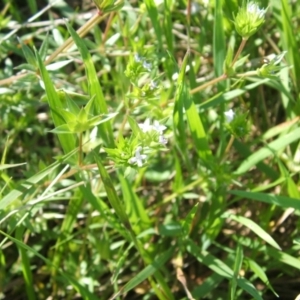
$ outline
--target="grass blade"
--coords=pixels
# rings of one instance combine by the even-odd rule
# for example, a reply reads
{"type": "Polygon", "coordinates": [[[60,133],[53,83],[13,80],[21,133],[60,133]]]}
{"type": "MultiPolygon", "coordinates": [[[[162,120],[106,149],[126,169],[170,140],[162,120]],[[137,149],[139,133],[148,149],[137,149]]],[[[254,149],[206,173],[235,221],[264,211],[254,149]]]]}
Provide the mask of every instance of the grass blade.
{"type": "MultiPolygon", "coordinates": [[[[38,52],[36,50],[35,53],[40,71],[42,79],[44,83],[45,88],[48,102],[51,112],[52,117],[55,127],[65,124],[64,119],[57,113],[57,109],[61,109],[65,108],[60,100],[57,92],[56,91],[52,81],[46,69],[38,52]]],[[[75,139],[74,135],[68,134],[67,135],[63,134],[58,134],[58,137],[65,154],[70,152],[75,149],[75,139]]]]}
{"type": "MultiPolygon", "coordinates": [[[[193,255],[197,260],[205,265],[218,274],[222,276],[227,279],[231,279],[234,275],[234,273],[232,269],[227,265],[223,262],[207,252],[200,249],[193,241],[189,240],[186,245],[187,245],[187,251],[193,255]]],[[[256,299],[259,300],[263,300],[263,299],[255,288],[250,282],[243,278],[238,278],[237,281],[238,286],[239,286],[250,294],[256,299]]]]}
{"type": "Polygon", "coordinates": [[[295,129],[289,133],[280,137],[276,140],[271,142],[266,146],[265,147],[260,149],[251,155],[245,160],[244,160],[236,171],[235,173],[239,175],[244,173],[248,171],[248,170],[259,162],[266,158],[270,156],[274,156],[276,153],[278,151],[285,148],[288,145],[300,139],[300,128],[297,128],[295,129]]]}
{"type": "Polygon", "coordinates": [[[112,300],[124,293],[128,292],[134,288],[139,284],[145,280],[150,277],[157,271],[171,258],[174,251],[174,247],[171,247],[170,249],[163,253],[158,256],[151,264],[146,267],[130,280],[117,294],[113,296],[113,297],[109,299],[112,300]]]}
{"type": "MultiPolygon", "coordinates": [[[[84,63],[86,71],[86,74],[89,86],[89,93],[91,98],[95,97],[95,111],[96,115],[107,114],[108,111],[105,99],[97,75],[91,56],[83,40],[79,36],[75,30],[73,29],[69,23],[66,23],[68,29],[80,53],[84,63]]],[[[110,122],[104,123],[99,125],[100,136],[101,136],[104,142],[107,147],[113,147],[114,143],[113,133],[112,132],[112,128],[110,122]]]]}
{"type": "Polygon", "coordinates": [[[147,0],[143,1],[145,2],[150,18],[156,34],[156,37],[158,41],[158,45],[159,49],[162,49],[162,31],[160,25],[158,12],[155,1],[153,0],[147,0]]]}
{"type": "Polygon", "coordinates": [[[119,198],[117,194],[112,181],[109,175],[101,162],[101,161],[97,154],[95,154],[94,157],[98,167],[99,173],[103,182],[107,195],[109,201],[113,209],[114,209],[120,220],[125,226],[127,228],[131,228],[128,217],[125,211],[124,207],[119,198]]]}
{"type": "Polygon", "coordinates": [[[279,250],[281,250],[281,248],[273,238],[263,229],[260,226],[250,219],[242,216],[233,215],[229,215],[228,217],[233,220],[240,223],[247,227],[266,242],[268,243],[275,248],[279,250]]]}
{"type": "Polygon", "coordinates": [[[230,193],[241,197],[263,202],[270,204],[279,206],[283,208],[293,208],[297,210],[300,210],[300,203],[299,199],[296,199],[288,197],[275,195],[272,194],[258,193],[243,191],[234,190],[230,191],[230,193]]]}

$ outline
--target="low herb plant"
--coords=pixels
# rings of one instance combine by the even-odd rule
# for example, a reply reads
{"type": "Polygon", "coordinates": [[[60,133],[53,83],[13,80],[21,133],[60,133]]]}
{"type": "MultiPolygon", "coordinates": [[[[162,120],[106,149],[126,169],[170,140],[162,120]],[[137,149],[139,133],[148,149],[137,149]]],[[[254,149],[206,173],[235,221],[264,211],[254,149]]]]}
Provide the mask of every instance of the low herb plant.
{"type": "Polygon", "coordinates": [[[0,299],[20,297],[31,299],[272,299],[279,296],[283,299],[294,299],[300,290],[283,288],[300,270],[298,230],[299,220],[299,129],[298,125],[300,64],[296,49],[300,37],[291,35],[293,28],[289,22],[293,13],[282,0],[281,9],[286,12],[279,15],[277,4],[261,5],[255,2],[216,1],[212,4],[168,1],[159,4],[151,0],[139,4],[112,0],[94,0],[97,12],[85,22],[70,13],[70,8],[63,0],[56,8],[66,18],[60,23],[49,19],[47,30],[28,33],[30,25],[39,26],[39,19],[38,2],[31,0],[28,6],[32,15],[22,27],[11,24],[11,19],[22,20],[16,5],[8,2],[1,14],[0,26],[5,29],[1,36],[1,58],[3,66],[0,76],[2,100],[0,105],[2,142],[0,216],[0,299]],[[268,55],[255,60],[253,54],[266,49],[265,39],[273,51],[268,55]],[[283,37],[278,48],[272,39],[274,31],[279,28],[283,37]],[[205,56],[207,51],[211,53],[212,65],[205,56]],[[270,32],[260,35],[265,25],[270,32]],[[103,31],[96,25],[104,21],[103,31]],[[276,20],[271,22],[274,11],[276,20]]]}

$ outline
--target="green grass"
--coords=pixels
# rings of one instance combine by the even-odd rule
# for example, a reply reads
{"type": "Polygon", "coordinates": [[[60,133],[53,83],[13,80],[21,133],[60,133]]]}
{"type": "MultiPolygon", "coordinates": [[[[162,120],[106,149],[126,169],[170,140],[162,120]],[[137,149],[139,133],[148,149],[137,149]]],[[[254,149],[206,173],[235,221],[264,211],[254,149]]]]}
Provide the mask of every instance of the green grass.
{"type": "Polygon", "coordinates": [[[128,1],[122,8],[117,1],[105,6],[99,1],[100,12],[83,2],[82,7],[62,2],[54,4],[43,11],[44,1],[29,0],[24,9],[8,1],[0,14],[0,131],[1,135],[0,198],[0,299],[109,299],[276,299],[295,299],[299,293],[299,214],[300,210],[299,171],[299,56],[300,36],[298,28],[300,4],[286,1],[261,1],[260,7],[268,7],[265,21],[254,35],[242,39],[235,30],[239,8],[237,1],[196,1],[128,1]],[[277,64],[269,55],[285,52],[284,59],[277,64]],[[228,122],[227,113],[232,108],[235,114],[233,120],[228,122]]]}

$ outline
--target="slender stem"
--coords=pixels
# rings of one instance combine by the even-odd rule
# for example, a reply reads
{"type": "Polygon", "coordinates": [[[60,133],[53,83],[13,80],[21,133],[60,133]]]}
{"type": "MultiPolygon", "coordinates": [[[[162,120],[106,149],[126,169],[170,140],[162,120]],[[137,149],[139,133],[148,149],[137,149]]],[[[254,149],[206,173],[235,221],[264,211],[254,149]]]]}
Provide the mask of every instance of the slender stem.
{"type": "Polygon", "coordinates": [[[235,138],[232,134],[229,142],[225,150],[226,155],[227,154],[231,148],[235,138]]]}
{"type": "Polygon", "coordinates": [[[239,57],[246,44],[247,40],[248,39],[243,38],[237,52],[236,53],[234,58],[231,64],[231,67],[233,67],[233,66],[239,57]]]}
{"type": "Polygon", "coordinates": [[[225,150],[223,160],[225,159],[231,148],[235,138],[232,134],[231,137],[225,150]]]}
{"type": "Polygon", "coordinates": [[[194,94],[200,91],[201,91],[209,86],[213,85],[217,83],[226,79],[227,79],[227,75],[225,74],[222,75],[207,82],[200,86],[195,88],[190,91],[190,94],[194,94]]]}
{"type": "Polygon", "coordinates": [[[82,142],[82,137],[83,133],[81,132],[79,135],[79,152],[78,165],[81,166],[83,161],[83,157],[82,142]]]}
{"type": "MultiPolygon", "coordinates": [[[[81,37],[85,36],[91,29],[94,26],[104,19],[105,16],[97,14],[90,19],[90,20],[77,30],[78,35],[81,37]]],[[[51,63],[61,52],[65,51],[70,48],[73,44],[74,42],[72,37],[69,37],[66,41],[49,56],[45,62],[45,65],[47,65],[51,63]]]]}
{"type": "Polygon", "coordinates": [[[107,39],[109,29],[111,28],[111,24],[115,15],[115,12],[112,12],[109,17],[107,21],[107,24],[104,32],[103,35],[102,41],[103,41],[102,45],[105,46],[105,43],[107,39]]]}
{"type": "Polygon", "coordinates": [[[5,86],[10,84],[15,81],[24,77],[27,75],[27,71],[26,73],[18,74],[19,75],[14,75],[8,78],[1,80],[0,81],[0,86],[5,86]]]}
{"type": "Polygon", "coordinates": [[[258,74],[258,72],[256,71],[248,71],[248,72],[237,74],[235,74],[235,77],[242,78],[250,77],[253,76],[257,76],[258,74]]]}
{"type": "MultiPolygon", "coordinates": [[[[85,36],[94,26],[103,20],[106,16],[107,15],[101,15],[98,13],[95,15],[77,30],[77,34],[81,37],[85,36]]],[[[74,43],[72,37],[69,37],[63,44],[50,55],[44,63],[47,65],[51,63],[58,55],[64,51],[65,51],[70,48],[73,44],[74,43]]],[[[27,73],[18,74],[2,80],[0,80],[0,86],[3,86],[11,84],[13,82],[26,76],[29,73],[25,72],[27,73]]]]}

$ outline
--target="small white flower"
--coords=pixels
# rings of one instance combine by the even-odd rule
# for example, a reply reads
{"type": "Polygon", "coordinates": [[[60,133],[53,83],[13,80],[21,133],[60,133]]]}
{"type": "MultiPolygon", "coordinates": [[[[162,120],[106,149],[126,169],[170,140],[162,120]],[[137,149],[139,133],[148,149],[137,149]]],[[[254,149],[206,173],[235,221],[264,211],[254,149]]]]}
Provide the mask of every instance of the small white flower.
{"type": "Polygon", "coordinates": [[[266,11],[266,9],[260,9],[258,5],[255,3],[251,2],[247,4],[247,10],[249,13],[257,15],[258,18],[264,18],[266,11]]]}
{"type": "Polygon", "coordinates": [[[167,140],[163,135],[160,135],[159,138],[159,143],[162,143],[160,144],[166,145],[168,141],[167,140]]]}
{"type": "Polygon", "coordinates": [[[137,164],[138,167],[142,167],[143,165],[143,160],[146,160],[147,157],[148,156],[140,153],[142,151],[142,147],[140,146],[136,149],[135,154],[135,156],[131,158],[130,158],[128,162],[131,164],[137,164]]]}
{"type": "Polygon", "coordinates": [[[140,62],[144,59],[137,53],[135,53],[134,56],[135,61],[139,63],[140,62]]]}
{"type": "Polygon", "coordinates": [[[176,72],[172,75],[172,79],[173,81],[177,80],[179,76],[178,72],[176,72]]]}
{"type": "Polygon", "coordinates": [[[157,131],[161,136],[163,132],[167,127],[163,125],[160,125],[158,121],[154,121],[153,125],[152,126],[153,130],[157,131]]]}
{"type": "Polygon", "coordinates": [[[152,90],[156,89],[158,85],[157,82],[156,82],[152,80],[150,83],[150,90],[152,90]]]}
{"type": "Polygon", "coordinates": [[[150,72],[152,67],[152,64],[145,61],[143,61],[143,66],[146,70],[150,72]]]}
{"type": "Polygon", "coordinates": [[[144,133],[151,131],[153,128],[151,124],[150,123],[150,119],[147,118],[144,122],[143,124],[138,124],[138,125],[144,133]]]}
{"type": "Polygon", "coordinates": [[[229,124],[234,118],[235,114],[233,110],[231,109],[229,110],[224,113],[227,121],[229,124]]]}

